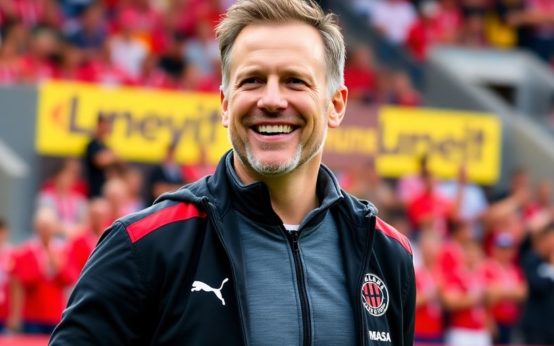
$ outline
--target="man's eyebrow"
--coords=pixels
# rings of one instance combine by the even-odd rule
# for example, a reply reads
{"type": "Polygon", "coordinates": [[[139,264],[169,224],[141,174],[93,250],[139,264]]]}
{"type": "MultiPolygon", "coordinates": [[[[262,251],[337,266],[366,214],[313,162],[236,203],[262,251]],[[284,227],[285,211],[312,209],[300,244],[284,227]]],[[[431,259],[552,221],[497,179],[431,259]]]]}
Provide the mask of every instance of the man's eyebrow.
{"type": "Polygon", "coordinates": [[[264,73],[264,69],[262,67],[258,66],[253,66],[251,67],[246,67],[238,71],[235,76],[235,79],[240,79],[244,77],[245,76],[249,76],[253,75],[260,74],[264,73]]]}

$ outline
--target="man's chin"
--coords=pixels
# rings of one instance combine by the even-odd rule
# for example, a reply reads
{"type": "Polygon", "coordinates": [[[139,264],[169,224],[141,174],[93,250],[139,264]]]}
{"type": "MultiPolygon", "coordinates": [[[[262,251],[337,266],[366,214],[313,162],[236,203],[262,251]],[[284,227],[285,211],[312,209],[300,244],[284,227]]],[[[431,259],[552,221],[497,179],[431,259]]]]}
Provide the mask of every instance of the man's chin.
{"type": "Polygon", "coordinates": [[[264,176],[280,176],[288,173],[292,171],[296,168],[296,163],[288,161],[286,162],[273,162],[254,160],[249,160],[249,166],[257,173],[264,176]]]}
{"type": "Polygon", "coordinates": [[[281,176],[291,172],[299,166],[301,150],[298,150],[294,156],[286,158],[282,160],[277,160],[274,158],[260,158],[253,154],[249,151],[247,151],[247,158],[248,164],[251,168],[254,171],[258,174],[264,176],[281,176]]]}

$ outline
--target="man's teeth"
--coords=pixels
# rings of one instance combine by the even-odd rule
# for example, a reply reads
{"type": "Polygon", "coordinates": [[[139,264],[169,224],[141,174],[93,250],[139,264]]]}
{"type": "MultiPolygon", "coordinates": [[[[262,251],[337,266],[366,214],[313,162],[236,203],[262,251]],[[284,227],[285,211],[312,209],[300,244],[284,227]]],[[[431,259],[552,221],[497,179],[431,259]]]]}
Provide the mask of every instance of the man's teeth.
{"type": "Polygon", "coordinates": [[[257,132],[261,133],[262,134],[287,134],[293,131],[293,130],[292,126],[288,125],[259,125],[257,128],[257,132]]]}

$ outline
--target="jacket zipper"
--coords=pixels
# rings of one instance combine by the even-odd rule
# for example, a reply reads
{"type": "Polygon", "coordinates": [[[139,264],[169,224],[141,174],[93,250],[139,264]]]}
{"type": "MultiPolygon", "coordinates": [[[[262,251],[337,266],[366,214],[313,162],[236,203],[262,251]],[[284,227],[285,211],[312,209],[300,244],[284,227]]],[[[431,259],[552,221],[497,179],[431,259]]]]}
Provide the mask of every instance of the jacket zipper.
{"type": "Polygon", "coordinates": [[[214,216],[214,210],[207,199],[203,199],[202,201],[208,212],[208,216],[213,224],[219,239],[229,259],[233,280],[233,284],[235,292],[235,297],[241,320],[240,322],[243,339],[245,345],[249,345],[245,324],[246,319],[239,295],[236,271],[229,254],[230,253],[224,241],[220,230],[219,225],[214,216]]]}
{"type": "Polygon", "coordinates": [[[303,327],[303,346],[311,346],[311,326],[310,309],[304,275],[304,267],[300,255],[298,241],[299,236],[298,231],[289,232],[283,228],[284,232],[286,232],[292,251],[294,260],[298,289],[300,297],[301,308],[303,327]]]}
{"type": "MultiPolygon", "coordinates": [[[[365,271],[370,268],[369,267],[370,254],[369,253],[371,241],[373,235],[371,233],[365,245],[365,249],[362,262],[363,263],[361,271],[359,277],[359,284],[356,290],[356,294],[358,295],[358,299],[361,299],[359,288],[361,288],[363,285],[365,275],[365,271]]],[[[363,346],[367,345],[365,325],[364,321],[365,313],[360,300],[356,305],[359,318],[359,328],[361,344],[363,346]]],[[[370,226],[370,232],[376,232],[375,231],[375,216],[371,215],[369,216],[370,226]]]]}

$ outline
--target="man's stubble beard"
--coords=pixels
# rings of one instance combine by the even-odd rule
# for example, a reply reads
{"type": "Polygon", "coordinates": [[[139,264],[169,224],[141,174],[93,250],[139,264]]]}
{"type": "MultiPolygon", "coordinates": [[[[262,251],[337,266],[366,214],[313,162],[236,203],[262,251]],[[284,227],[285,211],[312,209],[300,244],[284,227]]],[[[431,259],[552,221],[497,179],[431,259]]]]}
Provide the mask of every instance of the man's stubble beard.
{"type": "MultiPolygon", "coordinates": [[[[325,142],[327,132],[326,129],[322,140],[304,160],[302,160],[302,153],[304,148],[303,144],[299,144],[292,158],[286,161],[279,163],[265,163],[262,161],[257,159],[251,149],[248,143],[244,143],[244,150],[246,155],[244,155],[238,150],[234,149],[234,151],[237,155],[242,163],[260,175],[265,176],[279,176],[287,174],[293,171],[300,166],[307,162],[311,161],[322,149],[325,142]]],[[[234,143],[232,137],[230,142],[234,143]]],[[[234,144],[234,148],[237,148],[234,144]]]]}
{"type": "Polygon", "coordinates": [[[283,175],[289,173],[299,166],[301,158],[303,146],[301,145],[298,146],[293,156],[289,159],[283,162],[279,163],[266,163],[256,158],[251,150],[249,145],[245,146],[247,164],[256,172],[261,175],[266,176],[278,176],[283,175]]]}

